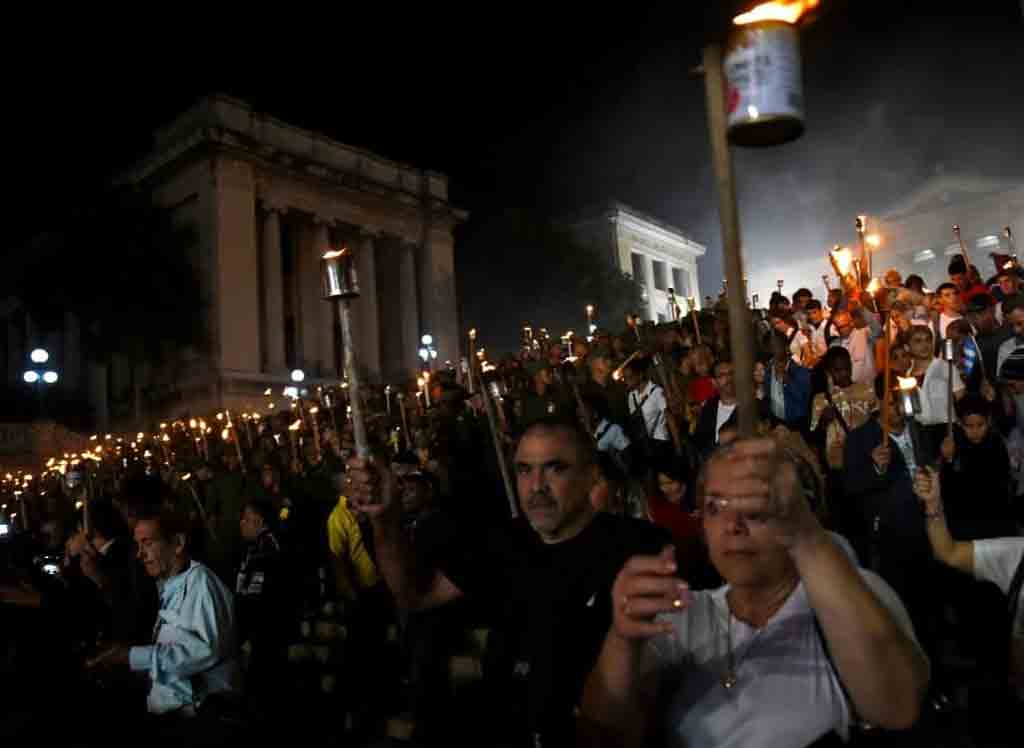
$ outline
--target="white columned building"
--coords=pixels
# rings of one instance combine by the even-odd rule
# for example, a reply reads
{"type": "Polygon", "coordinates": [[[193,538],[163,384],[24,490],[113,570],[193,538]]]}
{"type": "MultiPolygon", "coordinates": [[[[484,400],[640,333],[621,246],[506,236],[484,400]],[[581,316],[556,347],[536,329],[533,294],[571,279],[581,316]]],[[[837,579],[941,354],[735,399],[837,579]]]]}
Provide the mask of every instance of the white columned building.
{"type": "Polygon", "coordinates": [[[687,311],[686,297],[693,297],[698,308],[702,307],[696,261],[706,253],[706,248],[689,237],[680,229],[620,203],[613,203],[598,211],[589,211],[570,223],[571,230],[579,237],[608,251],[616,265],[644,287],[647,302],[642,314],[649,321],[671,321],[668,289],[673,289],[682,313],[687,311]]]}
{"type": "Polygon", "coordinates": [[[260,401],[263,390],[288,385],[290,369],[304,369],[307,386],[337,383],[341,375],[342,343],[331,305],[320,298],[320,257],[327,248],[347,245],[355,252],[361,295],[353,304],[354,333],[363,375],[370,382],[400,382],[416,375],[420,336],[432,334],[440,361],[460,359],[452,229],[469,215],[449,205],[447,176],[387,160],[254,111],[245,102],[218,95],[206,97],[155,134],[155,149],[121,180],[151,188],[160,203],[172,209],[177,219],[194,225],[198,235],[193,257],[207,307],[183,312],[202,315],[208,339],[204,351],[183,352],[163,384],[173,398],[165,407],[200,411],[223,407],[242,408],[260,401]]]}

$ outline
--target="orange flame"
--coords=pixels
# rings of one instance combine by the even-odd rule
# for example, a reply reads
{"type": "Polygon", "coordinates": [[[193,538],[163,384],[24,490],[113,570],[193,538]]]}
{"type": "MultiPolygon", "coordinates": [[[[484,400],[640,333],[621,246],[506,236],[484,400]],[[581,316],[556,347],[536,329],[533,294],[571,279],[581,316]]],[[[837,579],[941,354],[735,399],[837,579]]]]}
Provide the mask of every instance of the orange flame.
{"type": "Polygon", "coordinates": [[[819,6],[820,0],[774,0],[759,5],[747,12],[737,16],[733,20],[734,25],[746,25],[766,21],[779,21],[795,25],[805,13],[819,6]]]}
{"type": "Polygon", "coordinates": [[[869,293],[873,294],[877,292],[881,286],[881,284],[878,278],[873,278],[869,284],[866,289],[869,293]]]}
{"type": "Polygon", "coordinates": [[[841,275],[845,275],[849,273],[850,268],[852,264],[852,254],[849,249],[843,248],[838,246],[831,252],[841,275]]]}
{"type": "Polygon", "coordinates": [[[903,391],[911,391],[917,387],[917,380],[913,377],[905,377],[897,376],[899,389],[903,391]]]}

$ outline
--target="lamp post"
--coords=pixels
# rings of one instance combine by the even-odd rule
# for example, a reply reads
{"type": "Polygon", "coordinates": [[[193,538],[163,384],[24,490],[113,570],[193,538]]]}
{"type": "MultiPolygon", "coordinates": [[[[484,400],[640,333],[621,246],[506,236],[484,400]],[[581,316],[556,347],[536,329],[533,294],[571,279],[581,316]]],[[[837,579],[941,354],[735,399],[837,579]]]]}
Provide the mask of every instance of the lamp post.
{"type": "Polygon", "coordinates": [[[421,337],[421,346],[419,349],[418,354],[428,372],[432,372],[432,362],[437,359],[438,354],[433,345],[434,340],[431,334],[427,333],[421,337]]]}
{"type": "Polygon", "coordinates": [[[32,386],[36,392],[40,418],[43,414],[43,398],[44,390],[49,386],[56,384],[59,380],[59,375],[57,371],[45,366],[50,360],[50,355],[45,349],[37,348],[32,350],[29,357],[33,367],[25,370],[23,374],[23,381],[32,386]]]}

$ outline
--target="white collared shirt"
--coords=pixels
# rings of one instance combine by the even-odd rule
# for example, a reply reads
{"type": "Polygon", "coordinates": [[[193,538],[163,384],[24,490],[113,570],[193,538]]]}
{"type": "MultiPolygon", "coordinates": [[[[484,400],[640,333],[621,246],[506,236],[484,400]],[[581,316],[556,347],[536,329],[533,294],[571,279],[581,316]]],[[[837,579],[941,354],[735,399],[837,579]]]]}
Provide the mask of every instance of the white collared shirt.
{"type": "Polygon", "coordinates": [[[852,382],[873,386],[875,377],[874,350],[872,344],[872,339],[869,328],[854,328],[847,338],[834,338],[832,345],[845,348],[849,352],[852,362],[852,382]]]}
{"type": "MultiPolygon", "coordinates": [[[[663,723],[668,747],[688,746],[800,748],[835,729],[845,740],[851,723],[851,710],[815,624],[815,617],[804,587],[800,582],[783,605],[761,628],[753,628],[732,615],[727,600],[728,587],[691,592],[693,602],[681,611],[659,616],[659,620],[674,625],[673,633],[652,638],[645,643],[642,670],[672,674],[671,683],[678,684],[668,698],[663,723]],[[733,654],[736,683],[730,690],[723,686],[730,648],[733,654]]],[[[899,628],[916,643],[910,619],[896,593],[879,577],[870,571],[857,569],[865,583],[899,628]]]]}
{"type": "Polygon", "coordinates": [[[240,686],[233,596],[230,590],[203,564],[192,561],[189,567],[169,579],[157,582],[160,604],[152,645],[131,647],[129,651],[130,670],[146,673],[151,681],[147,699],[148,709],[151,714],[163,714],[196,707],[210,693],[236,691],[240,686]]]}
{"type": "Polygon", "coordinates": [[[668,441],[670,437],[668,432],[666,415],[667,403],[662,388],[649,380],[645,386],[640,392],[634,391],[630,392],[628,401],[630,414],[635,413],[638,407],[641,409],[647,435],[657,441],[668,441]]]}

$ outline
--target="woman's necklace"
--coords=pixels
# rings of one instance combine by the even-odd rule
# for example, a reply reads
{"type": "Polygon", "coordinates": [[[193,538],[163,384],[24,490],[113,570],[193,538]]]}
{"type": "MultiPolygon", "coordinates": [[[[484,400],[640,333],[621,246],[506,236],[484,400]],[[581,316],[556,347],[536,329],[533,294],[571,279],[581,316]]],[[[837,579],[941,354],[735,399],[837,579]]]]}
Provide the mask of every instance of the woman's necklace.
{"type": "MultiPolygon", "coordinates": [[[[727,629],[727,643],[726,670],[721,679],[721,683],[726,690],[731,690],[738,684],[738,668],[741,658],[737,658],[734,653],[731,632],[733,615],[726,599],[727,629]]],[[[756,628],[747,647],[747,651],[745,655],[749,653],[754,641],[760,634],[764,627],[756,628]]]]}
{"type": "Polygon", "coordinates": [[[722,677],[721,681],[723,686],[726,690],[730,690],[736,685],[738,680],[732,644],[731,627],[732,615],[727,606],[727,660],[726,671],[722,677]]]}

